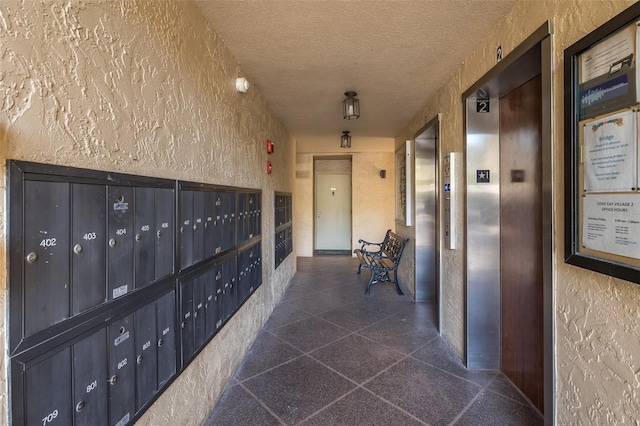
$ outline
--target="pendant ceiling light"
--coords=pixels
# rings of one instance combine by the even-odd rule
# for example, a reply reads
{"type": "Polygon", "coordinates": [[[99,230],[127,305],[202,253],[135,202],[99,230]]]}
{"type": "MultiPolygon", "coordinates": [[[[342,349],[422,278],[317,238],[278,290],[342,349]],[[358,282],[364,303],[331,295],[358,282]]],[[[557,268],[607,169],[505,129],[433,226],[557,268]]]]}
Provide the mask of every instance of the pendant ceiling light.
{"type": "Polygon", "coordinates": [[[341,142],[340,147],[343,148],[351,148],[351,136],[348,134],[351,132],[347,131],[343,131],[343,134],[341,138],[341,142]]]}
{"type": "Polygon", "coordinates": [[[344,94],[348,97],[343,102],[343,118],[351,120],[359,118],[360,114],[359,100],[355,97],[358,94],[354,91],[348,91],[344,94]]]}

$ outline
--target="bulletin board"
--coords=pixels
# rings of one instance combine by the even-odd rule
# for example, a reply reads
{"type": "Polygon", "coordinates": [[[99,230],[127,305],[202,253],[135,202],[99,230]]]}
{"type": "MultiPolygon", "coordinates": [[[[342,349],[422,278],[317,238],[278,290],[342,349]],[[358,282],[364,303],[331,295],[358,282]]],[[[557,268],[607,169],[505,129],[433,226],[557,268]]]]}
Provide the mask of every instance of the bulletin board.
{"type": "Polygon", "coordinates": [[[565,262],[640,284],[640,76],[637,59],[640,49],[640,4],[636,3],[565,50],[565,262]]]}

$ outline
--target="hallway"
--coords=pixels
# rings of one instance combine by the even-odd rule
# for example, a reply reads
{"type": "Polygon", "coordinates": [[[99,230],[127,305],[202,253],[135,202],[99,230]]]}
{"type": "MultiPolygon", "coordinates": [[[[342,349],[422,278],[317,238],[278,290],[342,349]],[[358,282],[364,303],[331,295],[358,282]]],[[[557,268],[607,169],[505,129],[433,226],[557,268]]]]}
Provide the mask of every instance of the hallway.
{"type": "Polygon", "coordinates": [[[298,258],[298,269],[291,286],[268,320],[225,390],[205,425],[337,425],[446,425],[541,425],[544,421],[501,373],[493,371],[468,371],[436,330],[437,308],[432,304],[415,304],[409,295],[399,296],[390,283],[373,285],[370,298],[363,295],[369,276],[368,270],[356,275],[357,261],[349,257],[298,258]]]}

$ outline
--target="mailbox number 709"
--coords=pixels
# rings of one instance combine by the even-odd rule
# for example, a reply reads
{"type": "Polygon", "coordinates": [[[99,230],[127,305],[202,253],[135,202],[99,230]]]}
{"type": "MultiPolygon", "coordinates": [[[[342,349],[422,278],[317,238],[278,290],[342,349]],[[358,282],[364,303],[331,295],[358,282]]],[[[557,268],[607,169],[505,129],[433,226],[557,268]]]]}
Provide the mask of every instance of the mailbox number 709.
{"type": "Polygon", "coordinates": [[[57,409],[55,410],[42,419],[43,423],[43,426],[45,426],[48,424],[46,423],[51,423],[53,420],[57,418],[59,413],[57,409]]]}

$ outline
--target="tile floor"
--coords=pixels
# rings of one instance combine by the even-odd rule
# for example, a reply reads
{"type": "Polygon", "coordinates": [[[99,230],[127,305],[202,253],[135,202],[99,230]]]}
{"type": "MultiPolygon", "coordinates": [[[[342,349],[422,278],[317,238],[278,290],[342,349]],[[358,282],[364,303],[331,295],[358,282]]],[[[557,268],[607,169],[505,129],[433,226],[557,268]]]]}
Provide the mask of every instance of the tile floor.
{"type": "Polygon", "coordinates": [[[298,270],[289,289],[256,339],[205,425],[426,425],[542,425],[543,419],[499,371],[468,371],[437,331],[437,308],[434,304],[414,303],[409,295],[399,296],[390,283],[373,285],[370,298],[363,295],[370,273],[356,274],[357,262],[351,257],[298,258],[298,270]]]}

